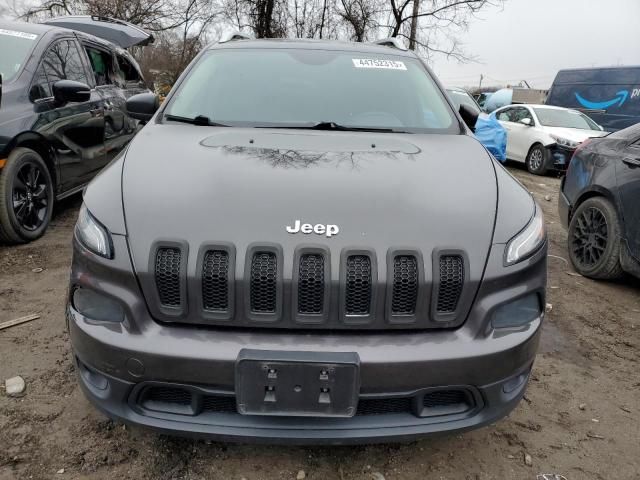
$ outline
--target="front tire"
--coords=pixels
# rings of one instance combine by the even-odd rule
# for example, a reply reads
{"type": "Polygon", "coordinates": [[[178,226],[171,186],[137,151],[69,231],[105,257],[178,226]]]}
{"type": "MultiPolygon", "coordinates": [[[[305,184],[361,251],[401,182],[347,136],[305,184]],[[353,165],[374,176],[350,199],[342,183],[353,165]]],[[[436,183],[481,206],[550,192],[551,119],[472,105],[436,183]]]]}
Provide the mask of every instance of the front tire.
{"type": "Polygon", "coordinates": [[[545,175],[548,170],[547,166],[548,160],[548,153],[544,146],[540,144],[535,144],[530,150],[526,158],[526,166],[529,172],[536,175],[545,175]]]}
{"type": "Polygon", "coordinates": [[[580,205],[570,221],[568,237],[569,257],[576,271],[582,275],[590,278],[611,280],[621,277],[623,273],[620,260],[621,244],[621,230],[619,218],[613,204],[604,198],[596,197],[587,200],[580,205]]]}
{"type": "Polygon", "coordinates": [[[27,148],[16,148],[11,153],[4,168],[0,172],[0,241],[11,244],[26,243],[34,240],[43,235],[49,224],[52,214],[54,197],[52,179],[49,171],[41,156],[36,152],[27,148]]]}

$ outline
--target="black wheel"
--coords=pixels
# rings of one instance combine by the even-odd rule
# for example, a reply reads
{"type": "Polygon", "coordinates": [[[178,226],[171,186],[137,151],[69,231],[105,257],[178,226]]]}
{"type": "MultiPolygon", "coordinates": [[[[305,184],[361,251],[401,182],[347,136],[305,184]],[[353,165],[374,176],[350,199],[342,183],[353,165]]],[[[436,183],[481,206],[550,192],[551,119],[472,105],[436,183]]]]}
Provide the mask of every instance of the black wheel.
{"type": "Polygon", "coordinates": [[[51,219],[53,204],[53,187],[50,173],[42,158],[35,151],[25,148],[18,148],[12,151],[5,166],[0,172],[0,240],[6,243],[25,243],[36,239],[43,235],[51,219]]]}
{"type": "Polygon", "coordinates": [[[526,161],[526,166],[529,172],[538,175],[545,175],[548,169],[547,164],[548,160],[547,158],[548,154],[546,149],[540,144],[535,144],[530,150],[527,156],[526,161]]]}
{"type": "Polygon", "coordinates": [[[587,200],[580,205],[571,219],[568,238],[569,256],[574,267],[581,274],[587,277],[598,279],[612,279],[619,278],[623,273],[620,261],[620,223],[614,207],[606,198],[596,197],[587,200]]]}

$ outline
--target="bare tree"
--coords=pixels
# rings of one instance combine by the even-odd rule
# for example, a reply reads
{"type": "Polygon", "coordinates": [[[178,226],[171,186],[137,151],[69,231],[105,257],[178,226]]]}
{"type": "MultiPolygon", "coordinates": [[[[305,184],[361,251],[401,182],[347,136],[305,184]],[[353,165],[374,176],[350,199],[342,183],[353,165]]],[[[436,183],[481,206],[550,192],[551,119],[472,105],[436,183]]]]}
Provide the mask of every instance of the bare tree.
{"type": "Polygon", "coordinates": [[[362,42],[366,40],[368,36],[368,32],[375,26],[377,13],[376,8],[376,4],[370,0],[340,0],[340,4],[342,8],[337,12],[341,19],[351,28],[351,39],[358,42],[362,42]]]}
{"type": "Polygon", "coordinates": [[[388,36],[406,38],[410,47],[429,59],[434,55],[442,55],[462,61],[474,59],[458,38],[483,9],[503,4],[504,0],[30,0],[36,4],[22,13],[23,18],[36,21],[48,17],[61,15],[82,14],[116,17],[140,26],[155,33],[157,44],[145,48],[145,52],[135,49],[134,54],[146,70],[161,71],[169,82],[174,81],[207,40],[212,29],[233,28],[252,32],[257,38],[273,38],[292,37],[303,38],[348,39],[360,42],[388,36]]]}
{"type": "Polygon", "coordinates": [[[286,37],[288,33],[287,23],[288,13],[288,0],[229,0],[226,7],[227,15],[239,30],[249,28],[257,38],[279,38],[286,37]]]}
{"type": "Polygon", "coordinates": [[[430,57],[435,54],[441,54],[464,62],[474,58],[466,52],[456,36],[467,29],[470,23],[480,11],[489,7],[502,5],[505,0],[389,0],[390,10],[387,23],[380,23],[380,27],[387,30],[392,37],[401,37],[409,40],[410,48],[420,50],[423,55],[430,57]]]}

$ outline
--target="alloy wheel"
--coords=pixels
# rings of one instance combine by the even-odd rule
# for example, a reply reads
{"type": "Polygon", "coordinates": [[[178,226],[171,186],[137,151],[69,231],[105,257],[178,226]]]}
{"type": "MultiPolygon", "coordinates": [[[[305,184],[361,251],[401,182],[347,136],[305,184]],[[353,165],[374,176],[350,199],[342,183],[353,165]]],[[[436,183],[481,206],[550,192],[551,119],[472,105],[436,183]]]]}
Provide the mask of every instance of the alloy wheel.
{"type": "Polygon", "coordinates": [[[542,165],[543,161],[543,154],[540,148],[536,148],[531,152],[530,163],[532,170],[538,171],[542,165]]]}
{"type": "Polygon", "coordinates": [[[29,231],[35,231],[44,223],[47,213],[48,206],[50,200],[47,195],[47,181],[45,176],[37,164],[30,162],[26,162],[17,172],[13,182],[12,196],[13,210],[17,221],[22,228],[29,231]]]}
{"type": "Polygon", "coordinates": [[[571,246],[576,260],[580,262],[582,266],[589,268],[593,267],[599,263],[605,252],[609,238],[607,222],[604,213],[597,208],[593,207],[589,207],[580,213],[576,220],[576,227],[573,233],[571,241],[571,246]]]}

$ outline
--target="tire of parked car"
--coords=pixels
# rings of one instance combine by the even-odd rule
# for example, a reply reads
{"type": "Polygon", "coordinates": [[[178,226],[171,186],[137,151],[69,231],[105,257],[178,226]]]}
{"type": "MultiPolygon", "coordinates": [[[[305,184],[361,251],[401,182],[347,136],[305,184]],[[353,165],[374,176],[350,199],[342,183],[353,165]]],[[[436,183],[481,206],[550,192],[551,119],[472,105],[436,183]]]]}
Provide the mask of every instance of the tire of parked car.
{"type": "Polygon", "coordinates": [[[572,218],[569,227],[569,239],[568,244],[570,260],[577,272],[584,276],[596,279],[604,279],[611,280],[623,276],[623,271],[620,260],[621,244],[621,228],[619,219],[615,208],[607,199],[600,197],[593,197],[579,205],[572,218]]]}
{"type": "Polygon", "coordinates": [[[548,169],[547,167],[548,161],[548,152],[543,145],[539,144],[534,144],[531,148],[526,158],[526,166],[529,172],[533,174],[540,175],[545,175],[548,169]]]}
{"type": "Polygon", "coordinates": [[[50,221],[52,215],[54,196],[52,179],[46,164],[38,153],[28,148],[16,148],[11,153],[4,168],[0,172],[0,241],[13,244],[24,243],[34,240],[43,235],[50,221]]]}

